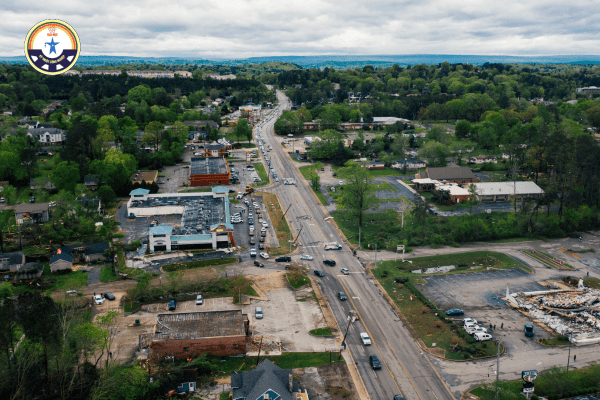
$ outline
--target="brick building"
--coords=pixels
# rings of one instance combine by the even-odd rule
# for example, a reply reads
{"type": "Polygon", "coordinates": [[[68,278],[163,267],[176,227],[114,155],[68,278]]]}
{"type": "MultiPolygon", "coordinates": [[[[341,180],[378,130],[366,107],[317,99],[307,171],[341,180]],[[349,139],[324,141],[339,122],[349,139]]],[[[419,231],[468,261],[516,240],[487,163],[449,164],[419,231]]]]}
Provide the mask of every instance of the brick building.
{"type": "Polygon", "coordinates": [[[217,185],[228,184],[231,177],[229,167],[225,159],[221,157],[200,157],[191,159],[190,174],[190,186],[198,186],[217,185]]]}
{"type": "Polygon", "coordinates": [[[139,335],[139,348],[148,348],[149,357],[156,357],[160,359],[169,356],[179,359],[206,354],[221,356],[245,354],[247,350],[246,344],[252,341],[248,316],[240,310],[227,310],[223,311],[190,312],[158,314],[154,333],[139,335]]]}
{"type": "MultiPolygon", "coordinates": [[[[420,180],[425,179],[455,183],[459,185],[468,185],[472,183],[480,181],[474,174],[470,168],[466,167],[453,166],[451,167],[441,167],[435,168],[429,167],[424,171],[418,172],[415,176],[416,180],[420,180]]],[[[416,190],[429,190],[426,188],[422,188],[418,183],[415,187],[416,190]]]]}

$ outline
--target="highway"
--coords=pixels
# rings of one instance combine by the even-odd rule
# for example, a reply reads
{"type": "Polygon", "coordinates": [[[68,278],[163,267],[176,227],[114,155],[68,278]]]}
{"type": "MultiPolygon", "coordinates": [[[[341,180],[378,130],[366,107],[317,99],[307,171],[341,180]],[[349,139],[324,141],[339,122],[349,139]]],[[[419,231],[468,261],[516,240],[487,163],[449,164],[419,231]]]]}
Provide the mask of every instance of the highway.
{"type": "MultiPolygon", "coordinates": [[[[260,132],[267,145],[271,145],[272,150],[266,153],[279,177],[279,183],[273,183],[264,189],[278,195],[284,210],[291,206],[288,215],[295,236],[301,231],[299,238],[304,254],[311,254],[315,260],[304,262],[310,270],[319,269],[325,272],[321,285],[343,336],[348,325],[347,318],[351,309],[358,311],[359,320],[351,323],[346,342],[370,397],[374,400],[392,400],[394,395],[400,394],[408,400],[431,400],[454,399],[427,356],[420,349],[383,297],[379,290],[365,273],[364,269],[340,237],[331,223],[324,220],[329,216],[322,207],[296,167],[298,163],[292,160],[282,147],[272,128],[277,118],[273,117],[270,121],[264,123],[260,132]],[[380,370],[374,371],[369,364],[369,355],[378,355],[382,365],[380,370]],[[344,247],[341,251],[324,251],[324,244],[328,242],[338,242],[344,247]],[[368,332],[373,344],[364,347],[359,336],[360,332],[368,332]],[[322,263],[322,259],[334,259],[338,265],[330,267],[322,263]],[[342,290],[348,297],[348,301],[340,301],[336,295],[342,290]],[[294,178],[297,185],[283,185],[285,178],[294,178]],[[349,275],[343,275],[340,271],[341,266],[350,269],[349,275]]],[[[290,102],[284,94],[278,91],[277,95],[279,102],[277,112],[290,108],[290,102]]]]}

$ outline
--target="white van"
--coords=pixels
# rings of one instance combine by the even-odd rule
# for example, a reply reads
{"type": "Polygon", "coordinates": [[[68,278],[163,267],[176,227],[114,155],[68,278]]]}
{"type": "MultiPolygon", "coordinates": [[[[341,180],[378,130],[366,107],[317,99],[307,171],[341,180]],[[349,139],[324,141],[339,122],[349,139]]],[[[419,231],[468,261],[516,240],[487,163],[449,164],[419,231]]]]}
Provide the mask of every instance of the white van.
{"type": "Polygon", "coordinates": [[[473,336],[476,341],[488,341],[493,340],[492,334],[484,333],[479,332],[473,335],[473,336]]]}
{"type": "Polygon", "coordinates": [[[263,317],[263,315],[261,307],[256,307],[255,312],[255,318],[258,319],[262,319],[263,317]]]}

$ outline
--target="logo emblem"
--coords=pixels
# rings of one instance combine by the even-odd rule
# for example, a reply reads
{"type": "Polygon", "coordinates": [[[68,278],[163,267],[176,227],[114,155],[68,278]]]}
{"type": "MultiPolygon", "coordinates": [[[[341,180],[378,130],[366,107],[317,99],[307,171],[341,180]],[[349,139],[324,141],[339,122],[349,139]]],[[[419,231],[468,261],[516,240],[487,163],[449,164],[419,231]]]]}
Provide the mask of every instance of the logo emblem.
{"type": "Polygon", "coordinates": [[[80,53],[80,44],[79,39],[75,31],[71,26],[64,22],[59,20],[45,20],[35,25],[28,33],[25,40],[25,55],[30,64],[38,71],[44,74],[51,75],[57,75],[65,72],[75,65],[80,53]]]}

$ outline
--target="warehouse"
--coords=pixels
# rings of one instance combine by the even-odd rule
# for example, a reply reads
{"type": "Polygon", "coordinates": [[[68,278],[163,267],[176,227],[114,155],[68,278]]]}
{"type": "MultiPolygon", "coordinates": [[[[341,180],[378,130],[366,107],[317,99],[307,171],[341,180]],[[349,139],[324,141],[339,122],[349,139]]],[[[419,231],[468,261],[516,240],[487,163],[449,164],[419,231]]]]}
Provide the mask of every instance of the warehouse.
{"type": "Polygon", "coordinates": [[[150,252],[194,248],[201,248],[214,249],[235,246],[229,208],[228,188],[220,186],[213,188],[211,192],[176,194],[158,194],[150,195],[147,189],[136,189],[129,193],[131,197],[127,205],[127,215],[131,217],[151,217],[159,215],[181,215],[181,223],[177,226],[159,225],[150,229],[148,233],[148,244],[150,252]]]}
{"type": "Polygon", "coordinates": [[[230,169],[224,157],[198,157],[191,159],[190,172],[190,186],[201,186],[214,185],[229,184],[231,176],[230,169]]]}
{"type": "Polygon", "coordinates": [[[246,343],[252,340],[248,315],[241,310],[236,310],[174,313],[158,314],[154,333],[139,335],[139,349],[149,348],[149,357],[155,357],[161,359],[168,356],[177,359],[182,359],[203,354],[207,354],[221,356],[246,354],[246,343]]]}
{"type": "Polygon", "coordinates": [[[519,181],[515,182],[481,182],[475,183],[476,191],[480,201],[490,202],[491,201],[508,201],[512,195],[513,197],[520,200],[528,198],[537,198],[543,195],[544,192],[538,185],[531,181],[519,181]]]}

